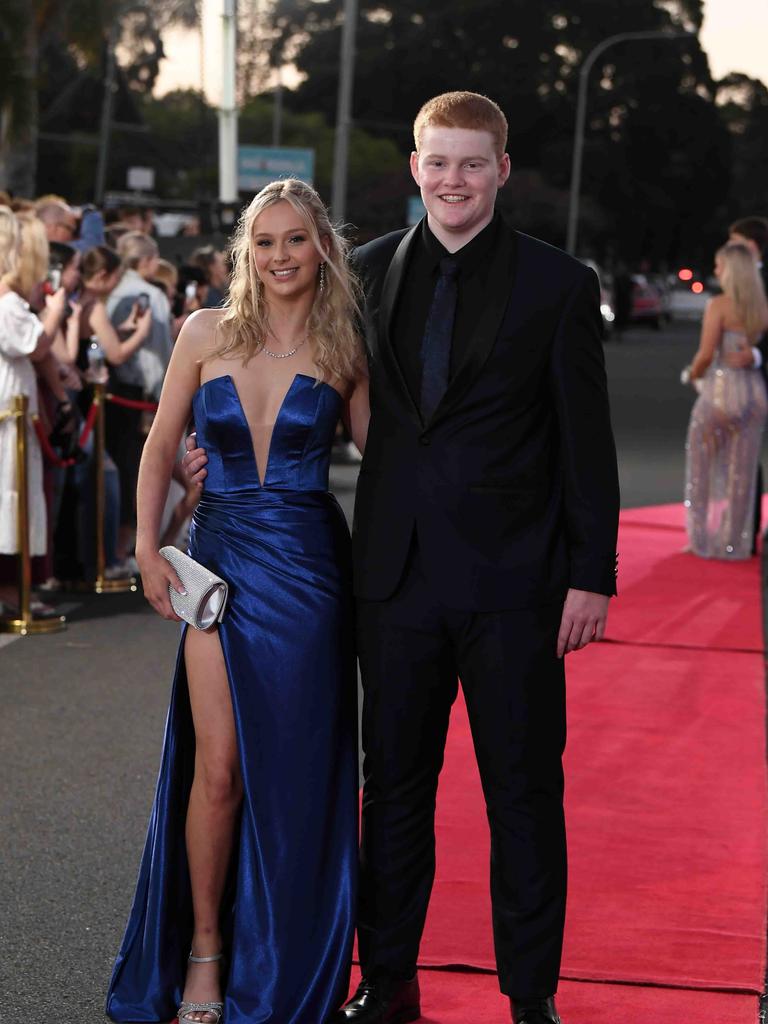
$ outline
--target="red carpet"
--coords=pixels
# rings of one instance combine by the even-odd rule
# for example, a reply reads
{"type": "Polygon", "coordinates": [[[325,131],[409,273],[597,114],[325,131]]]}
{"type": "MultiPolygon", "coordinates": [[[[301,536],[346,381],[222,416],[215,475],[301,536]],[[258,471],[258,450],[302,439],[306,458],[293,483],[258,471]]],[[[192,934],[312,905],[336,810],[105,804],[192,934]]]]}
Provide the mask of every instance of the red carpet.
{"type": "MultiPolygon", "coordinates": [[[[668,508],[625,513],[622,524],[622,599],[613,607],[610,637],[616,642],[596,645],[568,658],[569,736],[567,759],[570,884],[561,1005],[566,1024],[638,1024],[700,1020],[708,1024],[754,1021],[765,974],[766,934],[766,795],[764,667],[759,622],[759,563],[723,564],[673,554],[682,539],[668,508]],[[688,617],[676,614],[684,602],[688,617]]],[[[465,965],[492,971],[494,964],[490,924],[487,826],[463,701],[459,698],[453,714],[438,803],[438,872],[420,959],[423,966],[465,965]]],[[[428,1021],[465,1024],[510,1019],[493,975],[423,970],[428,1021]],[[473,996],[482,997],[483,1013],[471,1008],[473,996]]]]}
{"type": "MultiPolygon", "coordinates": [[[[578,983],[563,981],[558,996],[558,1009],[566,1024],[755,1024],[757,1013],[755,996],[680,990],[651,989],[634,986],[578,983]]],[[[420,976],[423,1015],[419,1024],[510,1024],[509,1004],[499,992],[495,976],[448,971],[422,970],[420,976]]],[[[353,978],[353,990],[360,979],[357,968],[353,978]]]]}
{"type": "Polygon", "coordinates": [[[609,639],[627,643],[668,645],[758,651],[763,649],[759,568],[757,559],[735,562],[705,560],[681,552],[687,541],[684,525],[686,513],[681,504],[629,510],[622,513],[619,540],[619,597],[613,602],[607,635],[609,639]]]}

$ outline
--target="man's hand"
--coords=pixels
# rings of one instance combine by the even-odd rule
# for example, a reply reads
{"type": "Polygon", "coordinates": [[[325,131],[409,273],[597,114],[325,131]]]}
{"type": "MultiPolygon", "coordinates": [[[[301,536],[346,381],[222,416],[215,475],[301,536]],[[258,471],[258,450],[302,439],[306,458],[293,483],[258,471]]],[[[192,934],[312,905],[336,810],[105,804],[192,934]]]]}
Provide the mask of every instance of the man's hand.
{"type": "Polygon", "coordinates": [[[196,446],[196,434],[193,433],[185,438],[186,453],[182,459],[182,467],[189,484],[201,484],[207,475],[207,470],[204,468],[208,460],[204,449],[196,446]]]}
{"type": "Polygon", "coordinates": [[[557,643],[557,657],[561,658],[567,653],[581,649],[594,640],[602,640],[605,630],[608,612],[609,596],[575,589],[569,589],[564,605],[557,643]]]}
{"type": "Polygon", "coordinates": [[[746,346],[736,351],[725,353],[722,359],[729,368],[742,369],[750,368],[754,366],[754,355],[751,347],[746,346]]]}

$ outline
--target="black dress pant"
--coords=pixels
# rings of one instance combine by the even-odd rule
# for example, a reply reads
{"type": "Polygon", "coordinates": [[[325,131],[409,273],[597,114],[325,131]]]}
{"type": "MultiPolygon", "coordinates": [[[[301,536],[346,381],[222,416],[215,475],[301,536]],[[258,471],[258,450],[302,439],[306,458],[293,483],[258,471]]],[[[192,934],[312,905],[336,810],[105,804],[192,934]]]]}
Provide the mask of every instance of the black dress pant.
{"type": "Polygon", "coordinates": [[[491,831],[491,888],[495,948],[501,991],[517,998],[550,996],[556,991],[561,955],[566,893],[566,860],[562,760],[566,732],[564,670],[555,653],[562,608],[558,605],[478,614],[447,608],[423,571],[415,548],[398,591],[387,601],[359,601],[358,638],[364,691],[363,720],[364,779],[359,928],[359,950],[364,973],[410,977],[414,972],[435,870],[434,809],[450,711],[461,678],[491,831]]]}

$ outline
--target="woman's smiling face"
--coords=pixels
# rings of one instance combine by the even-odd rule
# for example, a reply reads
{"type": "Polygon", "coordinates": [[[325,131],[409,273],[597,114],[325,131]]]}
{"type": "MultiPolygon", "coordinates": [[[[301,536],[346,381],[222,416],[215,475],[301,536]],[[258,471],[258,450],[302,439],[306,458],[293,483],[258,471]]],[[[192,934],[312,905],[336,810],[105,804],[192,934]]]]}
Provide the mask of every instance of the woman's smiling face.
{"type": "Polygon", "coordinates": [[[262,211],[254,221],[252,233],[252,250],[257,274],[264,287],[266,297],[285,299],[297,297],[316,288],[319,266],[322,260],[301,217],[289,202],[282,200],[262,211]]]}

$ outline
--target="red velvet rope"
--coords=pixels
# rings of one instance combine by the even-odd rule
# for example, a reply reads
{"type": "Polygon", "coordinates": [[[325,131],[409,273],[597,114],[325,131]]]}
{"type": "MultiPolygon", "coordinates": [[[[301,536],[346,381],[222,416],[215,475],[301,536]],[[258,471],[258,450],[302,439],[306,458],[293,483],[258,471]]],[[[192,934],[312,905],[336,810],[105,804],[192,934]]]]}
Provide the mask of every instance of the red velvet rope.
{"type": "Polygon", "coordinates": [[[108,392],[105,396],[106,400],[123,407],[139,410],[155,412],[158,408],[158,404],[150,402],[130,399],[115,395],[108,392]]]}
{"type": "Polygon", "coordinates": [[[75,459],[71,458],[67,459],[62,459],[54,450],[51,445],[46,432],[40,420],[37,416],[32,416],[32,423],[45,458],[54,465],[61,468],[67,468],[75,464],[75,459]]]}
{"type": "MultiPolygon", "coordinates": [[[[55,451],[51,445],[47,434],[38,416],[32,415],[33,426],[44,455],[48,461],[60,468],[68,468],[76,464],[75,458],[62,459],[55,451]]],[[[80,449],[85,446],[89,438],[98,415],[98,407],[97,403],[92,403],[88,411],[78,442],[80,449]]]]}
{"type": "MultiPolygon", "coordinates": [[[[45,458],[54,465],[61,468],[66,468],[75,465],[76,460],[72,458],[64,459],[57,454],[51,445],[47,434],[38,416],[34,415],[32,419],[33,426],[45,458]]],[[[146,411],[155,412],[158,407],[157,403],[128,399],[108,393],[104,396],[107,400],[124,407],[146,411]]],[[[94,401],[89,408],[78,442],[80,448],[84,447],[92,432],[99,410],[98,404],[94,401]]]]}
{"type": "Polygon", "coordinates": [[[79,447],[83,448],[86,444],[89,438],[98,414],[98,406],[94,401],[89,408],[81,433],[79,440],[79,447]]]}

